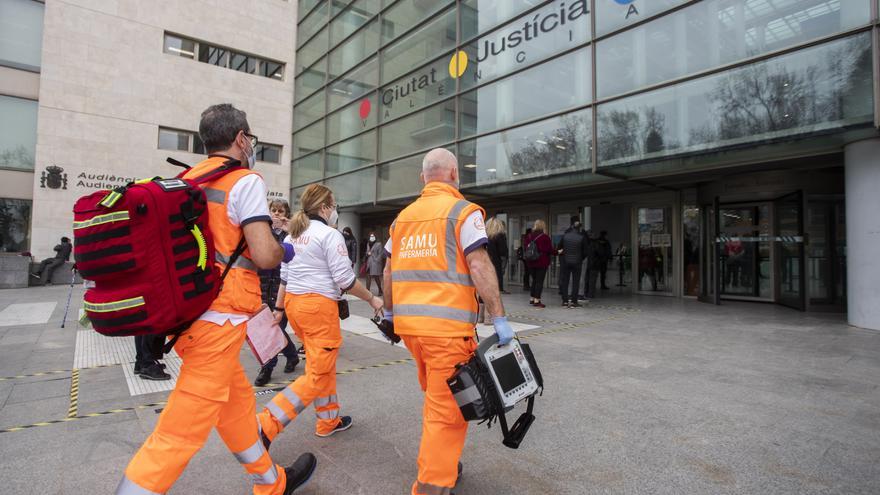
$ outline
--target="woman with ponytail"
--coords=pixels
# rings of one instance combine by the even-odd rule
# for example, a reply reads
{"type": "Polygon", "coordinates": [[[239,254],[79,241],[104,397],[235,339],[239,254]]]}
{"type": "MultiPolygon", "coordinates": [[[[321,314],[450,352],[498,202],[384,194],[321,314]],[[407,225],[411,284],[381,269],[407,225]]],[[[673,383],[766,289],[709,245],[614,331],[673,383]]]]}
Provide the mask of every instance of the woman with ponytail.
{"type": "MultiPolygon", "coordinates": [[[[282,265],[280,286],[276,303],[276,308],[283,308],[306,349],[306,362],[305,373],[275,397],[258,416],[266,446],[313,401],[317,418],[316,435],[325,437],[352,427],[351,416],[340,416],[336,390],[336,359],[342,340],[340,328],[340,309],[347,312],[347,303],[342,300],[342,294],[348,293],[367,302],[377,313],[382,310],[383,300],[372,295],[357,279],[348,257],[345,239],[336,228],[338,218],[337,205],[331,190],[321,184],[311,184],[301,195],[301,210],[295,212],[289,223],[289,234],[285,241],[293,245],[295,254],[290,262],[282,265]]],[[[277,311],[275,319],[281,320],[281,312],[277,311]]]]}

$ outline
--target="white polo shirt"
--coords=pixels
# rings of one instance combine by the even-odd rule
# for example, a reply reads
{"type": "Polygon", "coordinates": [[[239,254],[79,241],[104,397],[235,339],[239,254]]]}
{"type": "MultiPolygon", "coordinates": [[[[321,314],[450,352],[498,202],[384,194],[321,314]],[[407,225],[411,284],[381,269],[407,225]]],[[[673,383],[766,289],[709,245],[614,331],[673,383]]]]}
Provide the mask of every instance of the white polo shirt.
{"type": "Polygon", "coordinates": [[[288,293],[300,295],[310,293],[319,294],[333,300],[340,300],[343,292],[352,288],[356,282],[356,276],[352,268],[343,236],[339,231],[330,227],[321,219],[313,218],[305,232],[295,239],[288,235],[283,242],[293,244],[295,255],[289,263],[282,263],[281,276],[288,293]]]}
{"type": "MultiPolygon", "coordinates": [[[[262,177],[257,174],[249,174],[237,181],[230,191],[227,203],[227,214],[231,223],[241,227],[250,223],[261,221],[271,222],[267,201],[268,189],[262,177]]],[[[200,316],[199,320],[208,321],[221,326],[228,321],[237,326],[249,320],[249,315],[245,315],[230,313],[225,313],[209,310],[200,316]]]]}

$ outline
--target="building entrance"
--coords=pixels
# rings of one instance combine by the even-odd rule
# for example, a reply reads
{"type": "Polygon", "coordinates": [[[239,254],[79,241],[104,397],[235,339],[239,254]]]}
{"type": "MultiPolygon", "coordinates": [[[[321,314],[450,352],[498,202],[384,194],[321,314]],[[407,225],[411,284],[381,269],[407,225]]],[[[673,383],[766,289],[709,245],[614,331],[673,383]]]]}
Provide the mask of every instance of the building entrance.
{"type": "Polygon", "coordinates": [[[712,217],[705,219],[707,238],[705,244],[711,246],[714,254],[705,266],[707,294],[717,304],[722,299],[730,299],[774,302],[801,310],[806,308],[803,193],[797,192],[771,201],[725,204],[716,199],[714,207],[704,207],[707,216],[712,217]]]}

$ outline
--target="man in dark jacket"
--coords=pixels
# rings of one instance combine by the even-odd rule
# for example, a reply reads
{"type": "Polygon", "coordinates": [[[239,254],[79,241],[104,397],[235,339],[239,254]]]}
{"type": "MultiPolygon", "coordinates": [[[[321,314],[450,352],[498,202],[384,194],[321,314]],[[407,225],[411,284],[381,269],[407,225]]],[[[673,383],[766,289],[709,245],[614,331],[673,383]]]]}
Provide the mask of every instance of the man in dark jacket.
{"type": "Polygon", "coordinates": [[[31,276],[41,280],[43,285],[50,285],[52,275],[55,269],[63,265],[68,261],[73,247],[68,237],[62,237],[60,244],[53,247],[56,254],[53,258],[48,258],[41,261],[36,273],[31,273],[31,276]]]}
{"type": "Polygon", "coordinates": [[[597,241],[598,247],[598,265],[600,285],[602,290],[607,290],[611,289],[606,285],[606,277],[608,265],[612,257],[612,249],[610,241],[607,238],[607,231],[601,231],[599,238],[597,241]]]}
{"type": "Polygon", "coordinates": [[[595,289],[599,273],[599,265],[600,255],[598,242],[592,230],[588,230],[584,235],[586,244],[585,255],[587,266],[585,276],[584,297],[588,300],[595,297],[595,289]]]}
{"type": "Polygon", "coordinates": [[[345,227],[342,231],[343,236],[345,240],[346,247],[348,254],[350,260],[353,268],[354,268],[357,259],[358,249],[358,244],[356,239],[350,227],[345,227]]]}
{"type": "Polygon", "coordinates": [[[571,226],[566,230],[559,243],[558,249],[561,256],[560,263],[560,288],[563,307],[573,308],[582,306],[578,303],[578,292],[583,261],[585,256],[587,246],[585,242],[585,238],[581,231],[581,224],[578,216],[571,216],[571,226]],[[571,289],[569,292],[569,282],[571,282],[571,289]]]}
{"type": "MultiPolygon", "coordinates": [[[[274,310],[281,279],[279,266],[273,269],[265,270],[259,270],[260,281],[263,301],[270,309],[274,310]]],[[[287,235],[286,229],[291,210],[286,200],[272,200],[269,205],[270,213],[272,217],[272,232],[277,241],[281,243],[287,235]]],[[[281,352],[287,359],[284,372],[289,373],[294,371],[299,362],[299,356],[295,345],[285,329],[288,321],[285,313],[280,321],[279,325],[287,341],[287,345],[281,352]]],[[[273,371],[278,361],[277,355],[263,365],[254,382],[255,386],[263,386],[269,382],[273,371]]]]}

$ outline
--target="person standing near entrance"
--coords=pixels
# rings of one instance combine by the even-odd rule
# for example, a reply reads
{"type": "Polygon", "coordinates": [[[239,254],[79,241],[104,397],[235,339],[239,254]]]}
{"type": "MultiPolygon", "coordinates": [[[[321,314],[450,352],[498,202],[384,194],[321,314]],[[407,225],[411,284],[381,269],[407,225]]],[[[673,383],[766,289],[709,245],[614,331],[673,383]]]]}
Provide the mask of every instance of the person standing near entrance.
{"type": "Polygon", "coordinates": [[[532,228],[527,228],[521,237],[520,246],[517,250],[517,254],[518,260],[522,262],[523,268],[523,291],[530,291],[531,271],[526,260],[523,257],[523,253],[527,246],[527,241],[530,237],[532,232],[532,228]]]}
{"type": "Polygon", "coordinates": [[[607,238],[607,231],[601,231],[597,241],[598,247],[599,276],[600,286],[602,290],[608,290],[610,289],[606,284],[606,276],[609,263],[612,257],[612,247],[610,242],[607,238]]]}
{"type": "Polygon", "coordinates": [[[351,228],[346,226],[346,227],[342,229],[342,234],[345,239],[346,247],[348,251],[348,255],[352,265],[353,270],[356,264],[358,249],[358,242],[354,236],[351,228]]]}
{"type": "Polygon", "coordinates": [[[368,291],[371,290],[371,282],[375,282],[378,289],[378,296],[383,297],[383,288],[382,279],[385,262],[385,254],[383,246],[377,239],[375,234],[371,234],[369,238],[366,261],[367,267],[367,273],[366,286],[368,291]]]}
{"type": "Polygon", "coordinates": [[[550,257],[553,252],[553,245],[549,236],[546,232],[546,223],[542,220],[535,220],[531,235],[526,238],[526,250],[529,243],[534,242],[537,248],[539,255],[538,260],[527,261],[527,265],[531,271],[532,279],[530,304],[538,308],[543,308],[547,307],[541,301],[545,278],[550,264],[550,257]]]}
{"type": "Polygon", "coordinates": [[[585,275],[584,298],[588,300],[595,298],[595,292],[600,270],[600,254],[598,240],[592,230],[587,230],[584,235],[586,243],[586,250],[585,254],[587,266],[585,275]]]}
{"type": "Polygon", "coordinates": [[[478,308],[477,294],[485,301],[487,315],[491,317],[500,343],[505,346],[515,336],[505,317],[494,268],[484,246],[488,243],[483,222],[483,208],[466,200],[459,191],[459,174],[456,157],[446,149],[434,149],[424,157],[421,178],[425,185],[419,198],[400,213],[390,229],[391,237],[385,247],[391,257],[385,268],[385,319],[393,322],[396,333],[402,337],[415,362],[421,387],[425,394],[421,443],[418,458],[418,476],[411,489],[413,495],[447,495],[456,484],[461,471],[460,459],[468,428],[446,381],[454,372],[456,365],[469,359],[476,347],[474,339],[478,308]]]}
{"type": "Polygon", "coordinates": [[[581,224],[578,216],[572,216],[570,226],[565,232],[560,242],[559,247],[561,258],[560,262],[561,272],[559,285],[561,291],[563,307],[574,308],[582,306],[578,303],[578,291],[580,283],[580,276],[587,246],[584,235],[581,231],[581,224]],[[571,288],[569,292],[569,281],[571,288]]]}
{"type": "Polygon", "coordinates": [[[506,294],[510,294],[503,289],[503,279],[506,265],[508,261],[509,251],[504,223],[500,221],[497,217],[492,217],[486,224],[486,232],[488,236],[488,253],[495,269],[498,279],[498,283],[501,293],[506,294]]]}
{"type": "Polygon", "coordinates": [[[274,464],[261,439],[257,424],[253,389],[239,361],[240,350],[245,340],[247,319],[261,307],[258,268],[268,269],[277,266],[285,252],[272,235],[266,199],[268,190],[262,177],[250,169],[255,163],[256,137],[251,134],[245,113],[228,104],[210,106],[201,115],[199,134],[209,154],[208,158],[185,172],[184,178],[202,177],[227,163],[247,165],[201,186],[212,191],[207,204],[210,228],[216,250],[215,266],[222,270],[243,238],[248,246],[230,268],[218,295],[206,312],[181,334],[174,348],[183,361],[178,379],[154,430],[131,460],[116,491],[117,495],[163,494],[168,491],[215,428],[226,445],[250,475],[255,495],[288,495],[308,481],[316,466],[316,457],[310,453],[303,454],[287,469],[274,464]]]}
{"type": "MultiPolygon", "coordinates": [[[[342,342],[339,308],[344,292],[368,302],[377,313],[383,306],[383,300],[374,296],[358,281],[350,263],[344,237],[335,227],[338,220],[337,204],[331,190],[320,184],[312,184],[303,191],[300,201],[302,209],[293,215],[285,242],[292,244],[296,253],[293,259],[282,266],[282,284],[277,295],[276,307],[284,309],[297,334],[301,336],[306,352],[305,373],[274,397],[258,415],[264,443],[267,447],[288,424],[299,416],[305,408],[314,403],[317,420],[315,434],[320,437],[327,437],[350,428],[352,424],[352,417],[339,415],[340,408],[336,392],[336,361],[342,342]]],[[[276,319],[281,320],[281,311],[276,311],[276,319]]]]}

